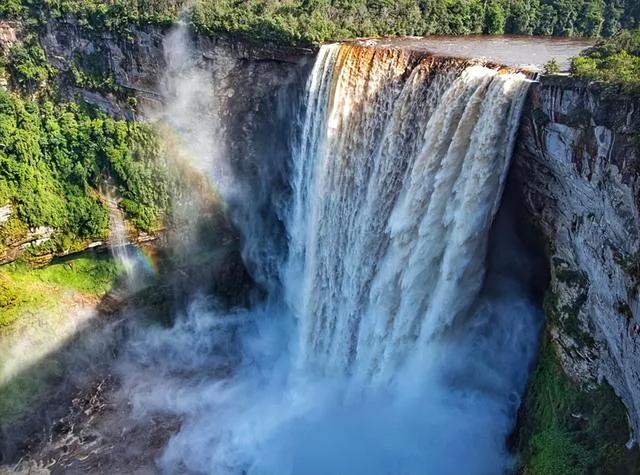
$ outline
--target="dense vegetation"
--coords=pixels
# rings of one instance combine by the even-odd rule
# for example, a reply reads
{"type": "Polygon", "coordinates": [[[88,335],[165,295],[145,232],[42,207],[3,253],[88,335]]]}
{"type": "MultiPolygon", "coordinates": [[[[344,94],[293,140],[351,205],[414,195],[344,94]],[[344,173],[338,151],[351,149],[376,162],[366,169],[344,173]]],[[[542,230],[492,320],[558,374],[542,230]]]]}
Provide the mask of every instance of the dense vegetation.
{"type": "Polygon", "coordinates": [[[629,436],[626,410],[609,385],[603,383],[594,389],[583,388],[567,377],[556,358],[548,331],[544,338],[537,368],[530,383],[525,404],[526,411],[521,422],[520,447],[524,461],[523,475],[581,475],[585,474],[620,475],[635,473],[633,468],[637,465],[638,450],[626,450],[625,445],[629,436]]]}
{"type": "MultiPolygon", "coordinates": [[[[310,43],[351,37],[385,35],[468,34],[473,33],[575,36],[610,36],[622,28],[634,28],[640,23],[640,3],[635,0],[199,0],[190,11],[190,19],[196,29],[211,32],[231,32],[256,38],[288,43],[310,43]]],[[[167,25],[173,22],[186,4],[186,0],[115,0],[108,2],[97,0],[3,0],[0,10],[0,16],[26,16],[44,23],[49,18],[72,14],[87,28],[125,32],[129,25],[150,23],[167,25]]]]}
{"type": "Polygon", "coordinates": [[[82,247],[87,240],[106,237],[109,220],[106,201],[107,183],[114,183],[123,209],[138,230],[150,231],[161,226],[169,201],[169,176],[160,158],[159,146],[154,128],[146,124],[114,119],[95,109],[83,104],[62,101],[57,98],[56,79],[57,72],[49,64],[35,36],[29,34],[4,54],[0,66],[12,89],[0,88],[0,207],[10,205],[12,218],[0,225],[0,255],[4,247],[21,243],[30,229],[47,228],[52,239],[31,250],[40,254],[69,252],[82,247]]]}
{"type": "Polygon", "coordinates": [[[159,175],[154,161],[156,146],[153,131],[144,124],[119,121],[73,103],[39,102],[22,98],[18,94],[0,90],[0,201],[14,203],[18,220],[32,228],[46,226],[62,231],[61,238],[66,235],[88,238],[103,237],[108,225],[108,217],[106,208],[97,192],[108,176],[114,176],[120,185],[119,190],[124,199],[123,206],[139,228],[148,230],[157,225],[167,201],[166,181],[159,175]]]}
{"type": "Polygon", "coordinates": [[[640,92],[640,29],[631,31],[623,31],[612,38],[601,41],[582,55],[573,59],[572,64],[572,73],[580,77],[602,82],[619,88],[624,92],[636,93],[640,92]]]}
{"type": "MultiPolygon", "coordinates": [[[[31,409],[35,398],[48,395],[49,383],[66,371],[57,349],[72,339],[81,326],[77,319],[85,318],[117,281],[122,271],[108,253],[85,253],[55,260],[47,267],[37,267],[54,256],[84,250],[91,240],[102,239],[108,235],[110,209],[116,200],[128,219],[128,224],[140,231],[154,231],[165,224],[175,177],[168,169],[155,127],[141,122],[114,119],[97,109],[60,92],[68,84],[103,93],[112,93],[124,104],[128,96],[120,90],[106,70],[103,56],[74,57],[69,72],[60,72],[50,64],[38,40],[42,17],[32,16],[36,9],[53,7],[52,2],[0,0],[0,15],[22,19],[20,40],[12,45],[0,44],[0,263],[14,261],[0,266],[0,431],[31,409]]],[[[135,101],[129,100],[129,108],[135,111],[135,101]]]]}

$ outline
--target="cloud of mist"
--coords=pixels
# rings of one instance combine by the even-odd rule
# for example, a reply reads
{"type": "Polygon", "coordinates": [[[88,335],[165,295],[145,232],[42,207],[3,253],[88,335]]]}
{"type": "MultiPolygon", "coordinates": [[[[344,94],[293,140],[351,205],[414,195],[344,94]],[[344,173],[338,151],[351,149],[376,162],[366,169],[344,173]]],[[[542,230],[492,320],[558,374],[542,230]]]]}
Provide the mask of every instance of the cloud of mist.
{"type": "Polygon", "coordinates": [[[504,442],[511,431],[537,345],[541,315],[528,293],[527,273],[531,268],[524,250],[506,226],[497,225],[493,245],[493,260],[486,288],[470,317],[454,326],[445,337],[408,362],[391,384],[365,386],[343,375],[322,377],[296,367],[296,320],[285,307],[269,303],[257,309],[224,313],[207,299],[196,300],[172,329],[144,329],[131,337],[124,360],[129,377],[128,390],[132,394],[136,412],[142,416],[150,411],[169,411],[183,418],[182,430],[171,439],[158,463],[166,473],[257,474],[390,474],[487,475],[508,472],[515,463],[504,442]]]}
{"type": "Polygon", "coordinates": [[[364,387],[343,376],[321,377],[296,370],[292,344],[295,338],[295,321],[281,308],[265,308],[249,313],[223,314],[196,304],[173,328],[142,332],[130,340],[129,359],[149,371],[135,371],[129,387],[138,413],[157,410],[174,412],[185,419],[181,431],[171,439],[159,463],[167,473],[324,474],[328,473],[409,474],[497,474],[510,467],[512,461],[504,442],[513,424],[526,379],[527,367],[535,352],[539,315],[525,296],[505,295],[482,302],[470,320],[407,365],[390,386],[364,387]],[[240,343],[241,355],[235,354],[230,342],[240,343]]]}
{"type": "Polygon", "coordinates": [[[199,67],[200,58],[195,55],[189,30],[183,25],[177,25],[164,39],[163,43],[166,68],[160,86],[161,91],[167,99],[161,113],[154,119],[165,121],[178,135],[186,158],[194,168],[217,184],[225,183],[224,152],[221,148],[221,141],[218,133],[222,126],[215,111],[220,111],[219,101],[211,86],[213,79],[211,72],[199,67]]]}

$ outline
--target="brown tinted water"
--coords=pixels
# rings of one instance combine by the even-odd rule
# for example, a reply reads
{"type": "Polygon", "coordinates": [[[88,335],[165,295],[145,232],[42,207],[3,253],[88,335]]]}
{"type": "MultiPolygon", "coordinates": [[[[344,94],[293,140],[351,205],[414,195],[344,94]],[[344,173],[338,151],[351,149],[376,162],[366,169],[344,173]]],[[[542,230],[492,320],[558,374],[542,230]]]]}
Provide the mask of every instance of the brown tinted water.
{"type": "Polygon", "coordinates": [[[374,46],[395,47],[426,52],[433,55],[460,58],[472,58],[483,59],[506,66],[534,71],[540,71],[549,60],[555,58],[562,71],[568,71],[570,63],[570,58],[579,54],[587,48],[593,45],[595,41],[591,39],[578,39],[543,37],[471,35],[469,36],[441,36],[419,37],[378,38],[353,40],[357,44],[374,46]]]}

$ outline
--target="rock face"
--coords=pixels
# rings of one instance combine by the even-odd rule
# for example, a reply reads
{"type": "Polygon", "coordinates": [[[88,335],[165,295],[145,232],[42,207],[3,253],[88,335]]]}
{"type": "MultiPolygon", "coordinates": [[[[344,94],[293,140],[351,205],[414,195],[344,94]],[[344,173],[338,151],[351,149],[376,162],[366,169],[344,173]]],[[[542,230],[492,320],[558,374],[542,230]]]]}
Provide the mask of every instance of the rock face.
{"type": "Polygon", "coordinates": [[[558,357],[566,373],[578,382],[590,384],[606,379],[626,405],[635,435],[640,434],[640,301],[638,293],[640,281],[640,200],[639,189],[640,155],[640,99],[616,95],[569,78],[545,77],[531,88],[528,106],[525,110],[513,165],[528,207],[546,242],[551,272],[551,283],[545,304],[548,323],[558,357]]]}
{"type": "MultiPolygon", "coordinates": [[[[195,145],[213,152],[209,154],[230,168],[235,188],[233,196],[226,196],[229,214],[245,236],[253,232],[267,237],[260,249],[243,248],[245,260],[250,267],[255,263],[253,275],[265,266],[265,256],[274,256],[284,233],[276,214],[283,193],[287,193],[286,176],[295,119],[306,78],[312,64],[313,51],[305,48],[293,48],[249,41],[223,35],[213,36],[198,35],[181,38],[177,28],[141,27],[121,35],[86,30],[73,18],[48,22],[39,38],[49,61],[60,71],[59,84],[62,95],[71,100],[79,97],[118,118],[163,120],[170,123],[174,130],[197,129],[201,133],[194,137],[194,144],[204,135],[210,138],[209,143],[195,145]],[[91,88],[92,81],[82,85],[75,76],[79,70],[87,77],[99,78],[106,87],[91,88]]],[[[195,150],[187,144],[187,154],[199,155],[201,150],[195,150]]]]}

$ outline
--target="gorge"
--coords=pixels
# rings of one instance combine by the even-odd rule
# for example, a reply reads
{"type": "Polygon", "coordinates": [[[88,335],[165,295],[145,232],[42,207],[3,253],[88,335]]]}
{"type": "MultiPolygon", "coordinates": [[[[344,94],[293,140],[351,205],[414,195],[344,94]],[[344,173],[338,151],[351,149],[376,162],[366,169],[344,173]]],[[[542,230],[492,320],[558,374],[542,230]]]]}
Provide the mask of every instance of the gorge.
{"type": "MultiPolygon", "coordinates": [[[[229,37],[191,36],[183,25],[166,32],[152,27],[139,29],[131,40],[87,34],[74,21],[50,22],[40,40],[49,59],[64,75],[82,55],[103,56],[109,74],[138,100],[135,113],[118,95],[62,82],[64,93],[93,103],[117,117],[136,115],[167,124],[184,160],[215,189],[216,198],[186,195],[179,209],[184,226],[166,241],[193,259],[179,257],[187,277],[160,289],[174,294],[169,326],[145,322],[135,304],[118,308],[116,322],[89,332],[96,340],[115,347],[105,371],[118,381],[109,404],[123,411],[111,424],[135,425],[156,418],[162,435],[148,457],[112,449],[127,444],[98,421],[84,422],[94,439],[78,435],[79,443],[60,442],[54,434],[25,448],[14,426],[3,427],[2,462],[14,468],[21,457],[52,473],[124,472],[155,473],[374,473],[501,474],[520,469],[514,430],[525,439],[540,399],[526,386],[538,359],[538,348],[549,346],[567,378],[586,391],[612,391],[624,403],[623,424],[615,433],[633,448],[640,427],[638,357],[638,151],[639,100],[567,76],[541,75],[497,62],[362,41],[322,45],[318,50],[262,45],[229,37]],[[203,209],[221,207],[226,223],[198,234],[203,209]],[[193,271],[195,263],[218,270],[193,271]]],[[[85,359],[99,361],[106,354],[99,344],[85,359]]],[[[577,41],[565,55],[575,55],[586,45],[577,41]]],[[[633,473],[628,467],[615,466],[610,473],[633,473]]]]}

